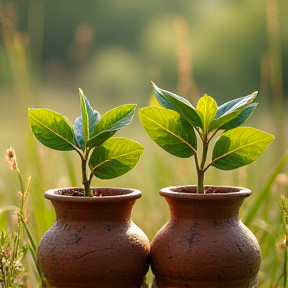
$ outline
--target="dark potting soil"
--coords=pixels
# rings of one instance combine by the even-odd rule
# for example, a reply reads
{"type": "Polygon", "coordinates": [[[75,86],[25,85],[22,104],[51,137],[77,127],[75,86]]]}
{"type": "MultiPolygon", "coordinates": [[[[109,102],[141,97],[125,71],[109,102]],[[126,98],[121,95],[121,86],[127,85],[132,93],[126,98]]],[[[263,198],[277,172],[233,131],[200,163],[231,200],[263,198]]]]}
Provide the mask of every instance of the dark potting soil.
{"type": "MultiPolygon", "coordinates": [[[[112,196],[129,194],[131,191],[130,189],[120,188],[110,189],[112,188],[92,188],[93,196],[99,197],[106,196],[112,196]]],[[[84,197],[84,189],[82,188],[77,188],[69,187],[71,188],[59,189],[55,192],[55,194],[65,196],[73,196],[84,197]]]]}
{"type": "Polygon", "coordinates": [[[55,194],[59,195],[68,196],[83,196],[84,198],[84,190],[82,189],[73,188],[69,189],[60,189],[55,192],[55,194]]]}
{"type": "MultiPolygon", "coordinates": [[[[206,188],[205,186],[205,190],[204,194],[217,194],[233,192],[239,192],[239,189],[230,187],[228,189],[227,187],[207,186],[206,188]]],[[[177,192],[188,193],[192,193],[196,194],[196,190],[197,190],[196,186],[179,186],[181,187],[173,188],[172,191],[177,192]]]]}

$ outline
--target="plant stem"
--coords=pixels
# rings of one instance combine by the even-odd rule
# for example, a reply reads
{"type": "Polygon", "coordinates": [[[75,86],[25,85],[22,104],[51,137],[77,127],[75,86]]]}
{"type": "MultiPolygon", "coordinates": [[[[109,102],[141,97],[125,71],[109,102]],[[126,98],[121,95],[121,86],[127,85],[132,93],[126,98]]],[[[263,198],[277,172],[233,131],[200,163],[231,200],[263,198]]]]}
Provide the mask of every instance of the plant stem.
{"type": "Polygon", "coordinates": [[[202,152],[202,158],[200,166],[197,170],[197,175],[198,179],[197,184],[197,193],[200,194],[204,194],[205,190],[204,189],[204,177],[205,171],[204,167],[206,162],[208,150],[208,143],[206,135],[205,135],[202,140],[203,151],[202,152]]]}
{"type": "Polygon", "coordinates": [[[201,170],[202,172],[203,170],[206,162],[208,150],[208,142],[206,138],[204,138],[202,143],[203,143],[202,159],[200,168],[201,170]]]}
{"type": "Polygon", "coordinates": [[[92,192],[90,188],[91,180],[91,176],[88,180],[87,173],[87,158],[89,151],[88,151],[85,156],[83,156],[81,157],[82,165],[82,183],[84,186],[84,197],[93,197],[93,196],[92,192]]]}
{"type": "Polygon", "coordinates": [[[204,194],[204,173],[201,171],[196,172],[198,173],[197,176],[198,176],[197,187],[197,193],[200,194],[204,194]]]}

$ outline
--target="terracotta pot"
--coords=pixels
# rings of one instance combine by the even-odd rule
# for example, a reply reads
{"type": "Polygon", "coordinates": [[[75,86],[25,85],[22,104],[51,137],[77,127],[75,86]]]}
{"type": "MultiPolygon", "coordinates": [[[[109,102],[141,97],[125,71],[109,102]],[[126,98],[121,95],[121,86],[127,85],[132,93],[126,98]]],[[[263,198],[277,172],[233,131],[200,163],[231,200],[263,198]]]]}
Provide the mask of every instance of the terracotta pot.
{"type": "Polygon", "coordinates": [[[207,287],[211,288],[218,287],[241,288],[253,287],[257,282],[256,277],[260,267],[261,259],[260,247],[254,235],[239,219],[239,210],[245,198],[251,194],[250,189],[235,187],[205,187],[207,190],[206,194],[195,194],[196,186],[184,186],[180,187],[170,187],[162,189],[160,193],[168,203],[171,215],[170,219],[167,223],[156,235],[151,244],[151,260],[152,270],[156,277],[156,287],[207,287]]]}
{"type": "MultiPolygon", "coordinates": [[[[126,287],[138,287],[149,268],[150,244],[146,235],[131,219],[131,211],[136,199],[141,197],[141,191],[131,189],[109,188],[93,188],[95,194],[101,195],[96,197],[65,196],[59,195],[59,191],[67,191],[67,189],[55,189],[45,192],[44,196],[51,201],[54,206],[56,214],[56,223],[46,232],[41,241],[38,250],[38,262],[47,280],[48,287],[126,287]]],[[[69,188],[77,192],[84,190],[80,188],[69,188]]]]}

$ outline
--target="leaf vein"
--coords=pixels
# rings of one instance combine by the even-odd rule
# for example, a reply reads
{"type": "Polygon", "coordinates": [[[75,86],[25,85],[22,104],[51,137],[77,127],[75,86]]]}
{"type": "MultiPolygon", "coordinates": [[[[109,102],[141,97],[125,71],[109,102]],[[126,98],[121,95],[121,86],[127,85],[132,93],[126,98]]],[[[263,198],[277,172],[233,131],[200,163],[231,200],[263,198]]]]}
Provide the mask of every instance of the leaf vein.
{"type": "Polygon", "coordinates": [[[248,146],[249,146],[262,142],[266,142],[264,141],[269,140],[269,137],[264,138],[266,139],[262,139],[252,142],[249,143],[240,147],[238,147],[214,159],[211,163],[212,164],[221,159],[231,154],[248,146]]]}
{"type": "Polygon", "coordinates": [[[117,156],[113,156],[110,158],[103,161],[97,165],[91,168],[91,171],[93,171],[97,169],[99,167],[113,160],[118,160],[116,159],[120,158],[130,155],[128,154],[133,154],[139,150],[140,150],[142,149],[138,149],[134,150],[128,153],[122,154],[117,156]]]}
{"type": "Polygon", "coordinates": [[[31,114],[31,118],[32,118],[37,122],[48,130],[53,134],[54,134],[59,137],[59,138],[63,140],[69,144],[77,150],[77,147],[71,142],[66,139],[67,138],[62,137],[62,136],[51,129],[42,122],[33,116],[31,114]]]}
{"type": "Polygon", "coordinates": [[[142,116],[149,120],[160,127],[164,130],[170,134],[184,143],[193,150],[194,154],[195,153],[197,152],[193,146],[188,142],[171,131],[167,129],[163,126],[158,123],[152,119],[148,117],[143,114],[142,115],[142,116]]]}

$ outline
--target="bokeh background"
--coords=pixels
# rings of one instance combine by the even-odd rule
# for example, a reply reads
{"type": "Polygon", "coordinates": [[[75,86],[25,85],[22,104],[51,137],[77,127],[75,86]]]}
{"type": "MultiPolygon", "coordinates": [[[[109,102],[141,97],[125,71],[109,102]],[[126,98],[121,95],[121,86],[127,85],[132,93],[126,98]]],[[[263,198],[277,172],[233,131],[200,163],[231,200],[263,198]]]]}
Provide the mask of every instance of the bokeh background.
{"type": "MultiPolygon", "coordinates": [[[[241,211],[242,219],[256,235],[262,247],[263,261],[259,277],[259,287],[283,287],[287,269],[284,238],[287,233],[279,200],[281,195],[287,195],[288,178],[285,164],[287,159],[286,151],[288,147],[286,106],[288,91],[288,2],[284,0],[220,0],[216,1],[174,0],[143,1],[121,0],[94,1],[64,0],[0,0],[0,154],[4,160],[0,162],[0,205],[19,204],[17,176],[7,166],[4,159],[5,151],[11,145],[16,150],[19,167],[25,177],[32,176],[27,213],[36,243],[55,220],[53,208],[49,202],[43,198],[44,191],[54,187],[81,186],[80,159],[71,152],[52,151],[36,142],[30,131],[27,113],[27,107],[45,107],[65,115],[73,122],[80,114],[78,87],[83,89],[93,107],[102,114],[118,105],[135,102],[140,107],[149,105],[152,90],[150,80],[163,89],[175,92],[185,97],[195,104],[204,93],[213,96],[219,104],[231,99],[259,91],[258,100],[260,104],[248,124],[276,135],[276,139],[264,154],[255,163],[232,172],[224,172],[211,168],[206,177],[206,184],[248,186],[253,192],[253,196],[246,200],[241,211]]],[[[144,194],[134,207],[133,218],[151,240],[170,215],[165,201],[157,194],[161,187],[185,184],[195,184],[196,180],[193,159],[177,159],[156,146],[145,133],[136,114],[133,123],[117,134],[139,141],[147,148],[140,161],[132,171],[118,179],[106,181],[94,179],[93,186],[120,186],[140,189],[144,194]]],[[[1,229],[12,229],[9,215],[0,219],[1,229]]]]}

